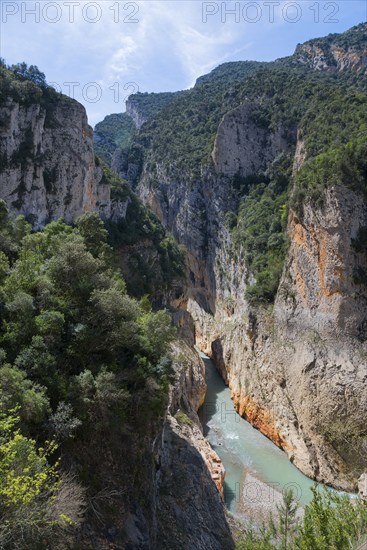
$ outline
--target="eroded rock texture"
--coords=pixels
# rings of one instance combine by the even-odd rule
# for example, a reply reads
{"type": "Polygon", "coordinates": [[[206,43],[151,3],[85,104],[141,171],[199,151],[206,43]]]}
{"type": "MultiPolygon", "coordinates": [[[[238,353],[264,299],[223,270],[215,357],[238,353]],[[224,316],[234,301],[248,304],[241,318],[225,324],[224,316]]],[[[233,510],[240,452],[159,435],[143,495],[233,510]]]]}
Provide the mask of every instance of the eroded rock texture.
{"type": "Polygon", "coordinates": [[[52,109],[47,110],[39,103],[27,106],[23,106],[10,99],[0,107],[0,148],[2,157],[0,197],[5,200],[11,212],[15,214],[24,214],[32,223],[35,228],[39,228],[49,221],[62,217],[67,222],[71,222],[85,212],[102,210],[109,214],[110,188],[102,183],[102,170],[95,165],[93,146],[93,130],[88,124],[84,107],[75,101],[61,95],[59,100],[52,109]]]}

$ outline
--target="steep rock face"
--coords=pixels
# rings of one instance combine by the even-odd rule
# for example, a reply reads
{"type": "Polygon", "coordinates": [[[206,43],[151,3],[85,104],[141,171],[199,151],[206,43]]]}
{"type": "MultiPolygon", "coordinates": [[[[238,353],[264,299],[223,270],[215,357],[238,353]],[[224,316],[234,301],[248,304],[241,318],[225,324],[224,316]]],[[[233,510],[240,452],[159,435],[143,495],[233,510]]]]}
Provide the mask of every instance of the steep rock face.
{"type": "Polygon", "coordinates": [[[85,212],[105,208],[110,199],[110,190],[108,185],[99,185],[102,178],[102,170],[95,165],[93,147],[93,132],[88,124],[84,108],[74,100],[62,97],[51,113],[46,111],[39,103],[23,107],[11,99],[0,107],[1,128],[0,133],[0,146],[3,162],[1,176],[0,197],[5,200],[12,213],[24,215],[31,220],[35,228],[41,227],[50,220],[62,217],[69,223],[85,212]]]}
{"type": "MultiPolygon", "coordinates": [[[[202,450],[198,445],[198,437],[193,428],[186,425],[180,426],[172,416],[167,421],[164,432],[164,451],[161,457],[161,466],[165,474],[158,482],[161,495],[158,502],[158,535],[156,544],[154,548],[168,550],[180,550],[184,548],[192,550],[222,549],[227,550],[233,549],[234,545],[225,515],[224,508],[219,492],[213,483],[203,461],[202,450]]],[[[202,435],[202,444],[208,444],[202,435]]]]}
{"type": "MultiPolygon", "coordinates": [[[[360,229],[366,227],[366,205],[361,196],[346,188],[336,188],[328,190],[323,208],[306,207],[302,223],[292,212],[289,223],[291,244],[273,313],[266,312],[254,314],[245,304],[232,299],[229,308],[223,293],[218,293],[215,316],[208,315],[193,300],[188,306],[195,322],[198,345],[212,357],[230,387],[238,412],[286,451],[291,460],[310,477],[345,488],[355,488],[364,447],[359,445],[359,435],[365,434],[364,421],[367,413],[366,310],[366,287],[355,276],[366,271],[366,259],[364,254],[355,250],[355,244],[360,229]]],[[[246,288],[244,276],[238,288],[246,288]]],[[[241,280],[241,268],[236,272],[241,280]]]]}
{"type": "Polygon", "coordinates": [[[146,113],[142,112],[139,108],[139,103],[133,100],[135,99],[131,98],[126,102],[126,113],[130,116],[134,123],[136,128],[139,129],[148,119],[148,117],[146,113]]]}
{"type": "Polygon", "coordinates": [[[342,71],[351,70],[360,73],[366,73],[367,69],[367,47],[360,47],[363,42],[363,35],[366,31],[367,27],[365,23],[341,35],[333,34],[321,39],[315,39],[298,45],[295,52],[295,58],[298,62],[309,66],[318,71],[342,71]]]}
{"type": "Polygon", "coordinates": [[[295,148],[294,171],[298,170],[306,158],[305,143],[297,131],[287,131],[281,141],[269,130],[258,143],[258,149],[249,154],[245,144],[264,130],[254,130],[251,108],[240,107],[238,119],[230,112],[219,128],[212,157],[214,167],[201,171],[201,178],[194,178],[189,174],[173,178],[163,165],[158,168],[160,186],[150,186],[148,171],[144,171],[139,184],[140,195],[153,209],[163,222],[188,249],[189,279],[186,307],[194,319],[197,345],[214,360],[231,390],[233,399],[240,414],[286,451],[290,459],[310,477],[347,489],[355,488],[364,453],[360,437],[364,434],[363,420],[366,416],[366,371],[364,333],[366,324],[365,291],[363,284],[356,284],[356,274],[365,272],[365,256],[353,249],[353,241],[367,224],[365,202],[363,197],[343,187],[330,189],[325,195],[323,208],[306,205],[302,222],[292,212],[289,221],[289,235],[292,243],[273,312],[250,307],[245,298],[245,290],[252,280],[241,251],[234,258],[231,246],[231,237],[225,222],[225,213],[234,208],[235,200],[228,175],[218,174],[227,166],[234,172],[246,175],[253,172],[253,162],[261,168],[261,144],[267,143],[269,157],[276,156],[282,147],[288,153],[295,148]],[[243,148],[237,157],[235,146],[232,159],[229,143],[243,143],[243,148]],[[355,458],[348,448],[358,448],[355,458]],[[348,429],[341,429],[344,422],[349,422],[348,429]]]}
{"type": "Polygon", "coordinates": [[[180,420],[183,413],[190,421],[181,423],[185,427],[184,436],[190,440],[192,445],[199,451],[219,492],[223,497],[223,489],[225,473],[224,468],[217,454],[213,450],[207,440],[203,437],[201,425],[197,415],[198,409],[203,405],[206,391],[205,374],[205,367],[202,360],[194,350],[186,344],[182,342],[175,345],[176,368],[176,379],[171,391],[171,397],[169,407],[169,416],[175,415],[180,420]]]}
{"type": "Polygon", "coordinates": [[[217,131],[212,157],[216,171],[229,176],[237,175],[244,177],[253,174],[266,167],[269,162],[282,152],[288,151],[291,143],[295,140],[294,132],[280,124],[275,130],[271,131],[259,121],[259,106],[246,102],[225,115],[217,131]]]}
{"type": "Polygon", "coordinates": [[[225,515],[223,501],[224,468],[219,458],[204,437],[196,412],[203,403],[206,389],[204,364],[198,355],[187,343],[180,341],[175,344],[174,349],[176,379],[171,391],[169,411],[162,433],[162,445],[159,453],[158,466],[156,477],[157,491],[157,536],[155,549],[171,549],[233,549],[234,545],[225,515]]]}
{"type": "Polygon", "coordinates": [[[153,443],[152,453],[154,460],[152,466],[150,487],[146,487],[147,500],[150,504],[149,509],[144,509],[136,502],[125,519],[125,531],[126,535],[124,548],[139,549],[179,550],[186,548],[193,550],[221,549],[232,550],[234,546],[222,499],[224,476],[224,469],[220,460],[203,435],[197,414],[198,409],[204,401],[206,388],[205,377],[205,368],[198,354],[192,347],[193,340],[188,315],[178,312],[175,321],[180,327],[180,336],[184,337],[173,344],[173,367],[175,374],[175,379],[170,389],[170,397],[167,415],[162,430],[153,443]]]}
{"type": "Polygon", "coordinates": [[[296,50],[296,54],[300,63],[309,65],[316,70],[323,71],[333,70],[336,71],[352,70],[358,72],[365,72],[367,68],[367,47],[362,53],[340,47],[333,45],[326,50],[316,44],[305,43],[296,50]]]}

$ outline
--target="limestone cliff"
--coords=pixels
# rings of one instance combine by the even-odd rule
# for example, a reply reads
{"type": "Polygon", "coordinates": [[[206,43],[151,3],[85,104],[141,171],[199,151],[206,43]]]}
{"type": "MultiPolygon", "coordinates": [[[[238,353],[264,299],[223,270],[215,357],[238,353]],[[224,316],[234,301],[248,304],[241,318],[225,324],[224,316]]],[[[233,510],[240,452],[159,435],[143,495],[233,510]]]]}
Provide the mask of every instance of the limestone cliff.
{"type": "Polygon", "coordinates": [[[196,324],[198,341],[203,350],[211,355],[231,388],[232,396],[239,412],[284,450],[295,464],[309,476],[342,488],[355,488],[356,479],[363,469],[365,452],[363,439],[367,399],[366,388],[367,372],[365,335],[366,315],[366,290],[363,282],[354,277],[366,268],[366,258],[352,247],[358,232],[366,223],[366,205],[360,196],[345,188],[334,188],[328,192],[324,207],[320,209],[307,208],[302,222],[291,212],[289,223],[291,244],[273,312],[259,311],[255,314],[245,305],[232,300],[230,310],[225,301],[217,303],[215,318],[202,311],[195,302],[188,304],[196,324]]]}
{"type": "Polygon", "coordinates": [[[231,111],[224,116],[218,128],[212,154],[215,171],[232,177],[236,175],[245,177],[265,169],[268,163],[281,153],[288,152],[295,141],[294,131],[280,123],[271,132],[267,127],[263,127],[258,123],[259,105],[246,102],[231,111]],[[241,131],[242,127],[246,127],[246,132],[241,131]]]}
{"type": "MultiPolygon", "coordinates": [[[[164,126],[163,115],[145,128],[140,143],[147,142],[137,189],[142,198],[188,251],[188,289],[181,302],[194,319],[197,345],[212,357],[231,389],[233,398],[240,413],[284,450],[295,464],[310,477],[346,489],[356,488],[356,481],[366,466],[366,318],[366,286],[365,229],[366,225],[365,172],[357,156],[366,149],[358,126],[347,122],[339,128],[328,108],[346,118],[350,108],[342,103],[337,80],[316,71],[318,63],[299,69],[300,55],[310,47],[306,43],[292,59],[258,71],[254,77],[240,75],[238,81],[222,88],[217,77],[203,79],[188,98],[162,112],[171,123],[164,126]],[[271,186],[274,166],[284,161],[294,169],[288,177],[289,194],[298,193],[298,203],[290,201],[287,233],[290,245],[285,257],[283,272],[273,306],[251,303],[247,292],[258,282],[249,264],[249,251],[235,243],[230,225],[239,213],[239,205],[257,184],[271,186]],[[201,147],[200,135],[205,135],[212,145],[208,162],[193,157],[192,150],[201,147]],[[180,128],[186,128],[184,136],[172,130],[172,116],[180,128]],[[308,78],[310,83],[309,100],[301,99],[308,78]],[[314,95],[315,82],[326,90],[319,96],[314,95]],[[283,110],[283,103],[294,110],[295,117],[283,110]],[[351,143],[344,149],[339,145],[341,140],[351,143]],[[293,103],[299,90],[301,102],[293,103]],[[222,112],[212,106],[219,101],[222,112]],[[333,85],[336,99],[331,101],[333,85]],[[316,127],[310,122],[318,116],[316,127]],[[209,132],[216,124],[215,136],[209,132]]],[[[333,53],[344,47],[338,58],[340,72],[348,73],[343,81],[352,96],[359,81],[350,75],[355,71],[363,78],[365,24],[343,34],[323,39],[333,53]]],[[[238,75],[242,67],[223,67],[220,81],[238,75]]],[[[359,120],[364,120],[365,112],[360,111],[359,120]]],[[[267,236],[263,246],[266,255],[267,236]]]]}
{"type": "Polygon", "coordinates": [[[309,66],[318,71],[328,71],[337,72],[351,70],[361,74],[366,73],[367,69],[367,48],[365,44],[361,49],[360,44],[367,25],[364,23],[341,35],[335,34],[331,34],[324,38],[311,40],[303,44],[298,45],[295,52],[295,57],[298,62],[309,66]]]}
{"type": "Polygon", "coordinates": [[[131,507],[130,513],[125,517],[125,538],[123,548],[137,548],[169,550],[180,550],[184,548],[191,550],[223,549],[232,550],[234,545],[226,516],[222,498],[224,475],[224,469],[218,457],[204,437],[197,415],[197,410],[203,402],[206,390],[204,365],[198,354],[192,348],[192,335],[188,316],[177,311],[175,321],[180,328],[180,339],[173,346],[173,366],[175,373],[175,379],[170,390],[169,406],[162,430],[157,436],[152,445],[151,484],[144,488],[151,506],[143,508],[137,503],[131,507]]]}
{"type": "Polygon", "coordinates": [[[199,407],[203,403],[206,389],[204,364],[197,353],[193,351],[187,343],[179,341],[174,348],[176,379],[172,388],[168,415],[162,433],[162,446],[159,455],[159,465],[157,471],[157,510],[158,532],[156,548],[178,550],[182,548],[195,549],[230,549],[234,547],[224,510],[223,498],[224,469],[219,458],[202,434],[202,429],[196,413],[199,407]]]}
{"type": "Polygon", "coordinates": [[[69,223],[85,212],[103,210],[110,201],[110,188],[100,183],[102,179],[102,170],[95,165],[93,146],[93,132],[87,121],[85,110],[78,102],[60,95],[52,110],[42,106],[40,102],[28,105],[22,105],[10,98],[0,106],[1,127],[0,132],[0,147],[2,159],[0,193],[0,197],[5,200],[12,213],[25,215],[36,229],[51,220],[62,217],[69,223]]]}

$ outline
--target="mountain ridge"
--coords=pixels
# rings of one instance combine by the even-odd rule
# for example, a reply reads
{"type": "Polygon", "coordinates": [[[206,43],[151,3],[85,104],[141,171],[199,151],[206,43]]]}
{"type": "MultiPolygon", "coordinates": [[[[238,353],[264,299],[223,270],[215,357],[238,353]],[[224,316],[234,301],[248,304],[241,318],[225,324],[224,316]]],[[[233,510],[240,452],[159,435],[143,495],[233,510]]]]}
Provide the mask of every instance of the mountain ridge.
{"type": "Polygon", "coordinates": [[[269,63],[236,62],[222,65],[200,79],[186,95],[167,105],[141,127],[125,156],[125,167],[120,175],[128,176],[129,157],[134,167],[130,183],[172,233],[188,250],[190,272],[187,292],[182,302],[194,319],[197,345],[212,358],[230,387],[239,412],[284,449],[295,464],[311,477],[344,489],[355,487],[357,478],[366,466],[362,449],[352,458],[342,439],[348,437],[355,448],[364,449],[365,391],[359,381],[365,377],[366,368],[360,336],[365,317],[365,257],[352,245],[363,233],[365,218],[366,167],[366,105],[365,80],[367,25],[362,24],[342,34],[309,41],[297,47],[293,56],[269,63]],[[353,386],[358,402],[354,414],[350,399],[338,393],[338,384],[353,386]],[[341,425],[347,410],[355,427],[349,434],[342,433],[341,425]],[[318,424],[308,413],[316,404],[324,421],[318,424]],[[347,219],[353,209],[357,212],[354,224],[346,231],[347,219]],[[332,380],[329,386],[324,382],[327,370],[332,380]],[[333,409],[341,411],[335,420],[333,409]],[[328,218],[330,228],[321,221],[328,218]]]}

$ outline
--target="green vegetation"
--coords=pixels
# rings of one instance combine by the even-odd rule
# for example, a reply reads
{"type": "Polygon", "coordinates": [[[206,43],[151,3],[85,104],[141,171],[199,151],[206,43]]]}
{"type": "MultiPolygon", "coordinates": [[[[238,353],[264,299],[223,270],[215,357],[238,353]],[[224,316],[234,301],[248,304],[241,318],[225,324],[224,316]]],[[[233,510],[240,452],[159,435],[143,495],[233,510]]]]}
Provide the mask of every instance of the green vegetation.
{"type": "Polygon", "coordinates": [[[320,154],[306,162],[295,178],[294,183],[294,190],[292,195],[291,206],[301,215],[304,201],[310,200],[318,206],[322,207],[324,200],[324,191],[331,186],[344,186],[366,195],[367,193],[366,177],[367,173],[367,126],[360,139],[352,140],[346,144],[330,148],[327,152],[320,154]]]}
{"type": "Polygon", "coordinates": [[[187,416],[187,414],[180,410],[175,414],[175,417],[177,421],[180,425],[189,425],[189,426],[193,425],[193,423],[191,419],[187,416]]]}
{"type": "Polygon", "coordinates": [[[252,62],[239,62],[237,63],[229,63],[216,69],[206,77],[201,77],[194,88],[178,96],[144,125],[136,139],[136,145],[140,145],[147,155],[147,162],[155,163],[169,160],[175,161],[172,165],[173,174],[179,174],[182,168],[199,173],[201,164],[207,163],[212,149],[217,128],[222,116],[231,108],[237,105],[234,88],[236,83],[249,77],[260,64],[252,62]]]}
{"type": "Polygon", "coordinates": [[[126,113],[107,115],[104,120],[95,126],[94,137],[94,148],[97,155],[110,166],[112,160],[113,154],[117,148],[125,152],[129,146],[133,138],[135,131],[135,127],[133,121],[126,113]]]}
{"type": "Polygon", "coordinates": [[[155,93],[139,92],[130,96],[128,100],[130,104],[135,105],[145,118],[148,119],[154,116],[166,106],[174,100],[180,97],[186,93],[185,91],[181,92],[179,91],[177,92],[165,92],[155,93]]]}
{"type": "Polygon", "coordinates": [[[60,537],[68,541],[68,529],[73,523],[73,519],[65,514],[68,510],[68,506],[60,500],[62,483],[58,474],[58,464],[51,465],[52,456],[56,450],[54,442],[46,442],[46,448],[39,447],[34,440],[24,436],[17,427],[20,419],[11,412],[7,414],[1,412],[0,418],[0,547],[5,549],[9,548],[37,548],[60,537]]]}
{"type": "MultiPolygon", "coordinates": [[[[136,133],[135,125],[131,117],[126,113],[117,113],[105,117],[105,119],[96,125],[94,134],[95,150],[96,154],[109,165],[111,165],[114,152],[118,150],[126,154],[133,140],[136,133]]],[[[142,114],[144,118],[149,119],[158,113],[161,109],[186,92],[164,92],[162,93],[139,93],[129,96],[129,100],[142,114]]]]}
{"type": "Polygon", "coordinates": [[[57,102],[70,100],[67,97],[55,91],[55,89],[47,85],[44,73],[39,70],[37,66],[32,65],[28,67],[26,63],[19,63],[8,67],[2,59],[0,65],[0,102],[4,102],[10,98],[22,105],[26,106],[39,103],[46,108],[47,113],[51,116],[53,106],[57,102]]]}
{"type": "MultiPolygon", "coordinates": [[[[303,143],[308,158],[294,178],[290,159],[279,164],[277,159],[273,165],[244,179],[240,174],[233,179],[232,192],[239,206],[237,212],[228,213],[227,218],[234,235],[235,249],[232,253],[237,256],[240,250],[244,251],[252,274],[257,281],[248,289],[248,298],[252,303],[272,301],[276,293],[287,247],[285,235],[286,227],[286,214],[291,206],[302,219],[304,206],[309,200],[319,208],[324,204],[325,191],[328,187],[340,185],[365,193],[367,168],[367,113],[366,76],[349,71],[339,73],[314,71],[297,63],[297,55],[272,63],[239,62],[224,64],[197,81],[196,86],[167,105],[145,124],[135,138],[128,155],[131,161],[145,166],[145,184],[154,188],[158,187],[163,165],[166,178],[199,179],[204,167],[210,166],[210,157],[219,123],[226,113],[244,103],[249,103],[256,108],[255,123],[270,134],[280,127],[290,145],[296,146],[296,134],[303,143]],[[268,173],[275,170],[282,183],[275,185],[268,173]]],[[[337,43],[346,47],[362,48],[366,37],[366,26],[362,25],[337,37],[337,43]]],[[[336,37],[332,35],[324,39],[329,46],[335,43],[336,37]]]]}
{"type": "Polygon", "coordinates": [[[246,264],[256,280],[247,290],[246,297],[252,303],[273,301],[277,291],[285,257],[287,251],[288,243],[285,231],[287,223],[287,190],[291,167],[291,157],[283,157],[273,164],[266,173],[255,178],[237,178],[235,185],[246,191],[239,207],[237,219],[232,221],[232,230],[234,250],[243,248],[246,264]]]}
{"type": "MultiPolygon", "coordinates": [[[[141,303],[127,295],[125,283],[115,266],[113,251],[107,242],[108,232],[96,214],[84,214],[73,228],[60,221],[49,223],[42,232],[32,234],[29,226],[21,216],[13,222],[8,218],[5,204],[0,202],[0,401],[2,414],[0,421],[0,548],[38,548],[53,536],[54,547],[72,547],[68,543],[84,505],[83,486],[89,491],[89,498],[110,484],[108,471],[117,461],[124,474],[122,479],[116,474],[117,483],[123,488],[126,479],[139,473],[144,482],[145,448],[164,415],[171,364],[168,354],[169,344],[175,334],[169,316],[162,311],[154,313],[145,298],[141,303]],[[78,465],[79,480],[71,482],[63,474],[63,463],[78,465]],[[122,442],[131,450],[125,461],[120,455],[122,442]],[[18,529],[26,524],[23,541],[17,541],[18,529]],[[94,441],[92,457],[89,449],[89,442],[94,441]],[[60,454],[65,458],[58,462],[60,454]]],[[[118,510],[124,501],[123,492],[117,493],[118,510]]],[[[100,505],[109,517],[115,508],[104,509],[103,501],[100,505]]]]}
{"type": "Polygon", "coordinates": [[[236,550],[340,550],[355,549],[364,542],[367,534],[367,504],[359,499],[352,500],[346,495],[339,495],[326,490],[319,490],[316,486],[313,490],[313,500],[307,505],[303,516],[297,515],[297,507],[291,490],[283,496],[283,504],[277,506],[276,518],[271,517],[269,521],[259,529],[251,528],[245,537],[236,546],[236,550]]]}
{"type": "Polygon", "coordinates": [[[131,190],[127,182],[119,178],[104,165],[104,176],[111,186],[113,200],[128,201],[126,217],[114,222],[107,222],[106,226],[109,233],[109,242],[115,252],[115,259],[122,270],[127,286],[128,292],[139,298],[145,295],[167,290],[175,280],[182,279],[185,273],[185,251],[163,227],[158,219],[137,197],[131,190]]]}

